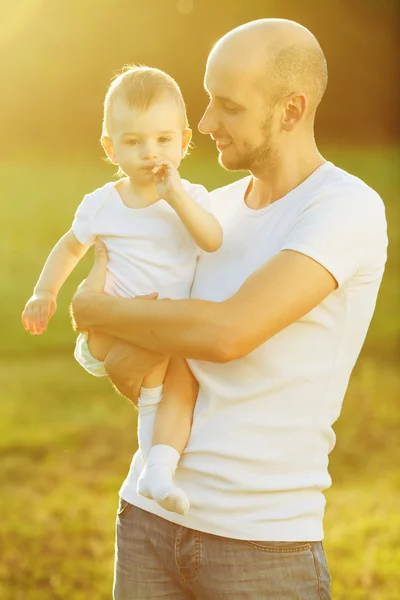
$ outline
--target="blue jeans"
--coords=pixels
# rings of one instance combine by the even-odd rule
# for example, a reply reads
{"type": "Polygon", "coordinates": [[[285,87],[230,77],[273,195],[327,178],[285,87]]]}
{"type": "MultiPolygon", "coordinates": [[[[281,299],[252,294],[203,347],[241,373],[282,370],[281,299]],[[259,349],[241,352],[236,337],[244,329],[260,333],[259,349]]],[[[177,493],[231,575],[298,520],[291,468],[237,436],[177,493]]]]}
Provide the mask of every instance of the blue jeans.
{"type": "Polygon", "coordinates": [[[148,600],[159,599],[182,600],[330,600],[330,579],[322,542],[276,542],[242,541],[208,534],[176,525],[121,500],[117,517],[115,575],[114,586],[114,600],[148,600]]]}

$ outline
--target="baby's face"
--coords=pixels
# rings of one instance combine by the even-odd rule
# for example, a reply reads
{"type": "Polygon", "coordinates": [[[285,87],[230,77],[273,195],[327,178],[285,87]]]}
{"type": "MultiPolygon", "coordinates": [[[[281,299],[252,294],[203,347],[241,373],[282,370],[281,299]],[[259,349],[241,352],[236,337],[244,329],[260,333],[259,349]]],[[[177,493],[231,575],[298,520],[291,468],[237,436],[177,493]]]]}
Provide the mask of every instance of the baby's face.
{"type": "Polygon", "coordinates": [[[182,111],[173,98],[166,96],[155,102],[148,110],[143,111],[129,107],[123,100],[116,100],[112,110],[112,142],[115,161],[126,174],[133,180],[144,184],[152,180],[155,176],[150,172],[157,158],[171,161],[178,168],[190,138],[190,132],[184,129],[184,122],[182,111]]]}

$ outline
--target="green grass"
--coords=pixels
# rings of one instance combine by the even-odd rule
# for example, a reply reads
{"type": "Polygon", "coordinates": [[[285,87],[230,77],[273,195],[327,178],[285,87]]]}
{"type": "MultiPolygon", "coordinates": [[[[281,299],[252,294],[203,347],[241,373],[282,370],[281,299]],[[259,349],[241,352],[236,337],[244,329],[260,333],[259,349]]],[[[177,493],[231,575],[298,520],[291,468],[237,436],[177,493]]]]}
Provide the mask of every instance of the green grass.
{"type": "MultiPolygon", "coordinates": [[[[107,600],[111,595],[114,525],[118,489],[136,447],[135,414],[128,403],[115,395],[105,381],[88,376],[72,359],[74,335],[70,328],[67,309],[71,294],[91,264],[88,256],[61,292],[58,311],[44,337],[30,337],[20,326],[20,314],[47,253],[58,237],[69,227],[74,210],[83,194],[111,178],[113,172],[103,163],[85,165],[77,160],[64,164],[0,164],[1,195],[6,227],[0,243],[3,251],[3,280],[1,301],[2,333],[0,344],[0,511],[0,600],[107,600]]],[[[400,188],[396,170],[399,156],[395,150],[329,150],[325,156],[366,180],[381,193],[387,205],[391,245],[389,260],[376,311],[361,357],[354,371],[341,417],[335,427],[338,440],[329,465],[334,485],[326,494],[325,546],[333,579],[334,600],[397,600],[400,587],[400,512],[400,487],[398,431],[400,427],[398,361],[399,318],[398,313],[398,259],[399,241],[397,196],[400,188]]],[[[184,167],[184,175],[213,188],[240,176],[220,171],[214,160],[195,151],[184,167]]]]}

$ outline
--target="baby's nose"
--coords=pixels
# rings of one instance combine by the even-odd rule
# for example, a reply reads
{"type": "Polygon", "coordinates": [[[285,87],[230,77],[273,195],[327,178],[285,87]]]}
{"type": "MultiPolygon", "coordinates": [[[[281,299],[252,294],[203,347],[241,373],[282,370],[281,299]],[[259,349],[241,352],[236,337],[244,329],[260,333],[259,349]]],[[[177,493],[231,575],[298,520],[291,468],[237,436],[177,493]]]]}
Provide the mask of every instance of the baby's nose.
{"type": "Polygon", "coordinates": [[[157,149],[153,146],[145,146],[143,149],[142,154],[142,158],[145,160],[153,160],[158,158],[158,154],[157,149]]]}

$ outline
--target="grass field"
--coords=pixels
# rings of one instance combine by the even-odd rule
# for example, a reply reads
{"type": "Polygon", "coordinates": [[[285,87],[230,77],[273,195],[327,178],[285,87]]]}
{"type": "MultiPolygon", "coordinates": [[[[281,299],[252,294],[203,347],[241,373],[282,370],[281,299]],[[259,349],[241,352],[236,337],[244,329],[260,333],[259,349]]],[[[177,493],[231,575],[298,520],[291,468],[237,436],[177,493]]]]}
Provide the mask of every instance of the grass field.
{"type": "MultiPolygon", "coordinates": [[[[118,487],[125,474],[135,447],[135,413],[125,401],[113,394],[106,382],[86,375],[72,359],[74,335],[69,326],[67,307],[73,290],[88,270],[91,258],[87,256],[61,292],[58,311],[44,337],[30,337],[20,326],[20,314],[44,259],[54,242],[70,225],[72,215],[83,194],[111,179],[111,169],[100,161],[88,165],[77,159],[62,163],[0,164],[1,197],[4,214],[1,244],[3,259],[3,281],[1,298],[2,332],[0,343],[0,511],[0,600],[105,600],[111,598],[114,524],[118,487]]],[[[333,580],[332,590],[334,600],[398,600],[400,596],[400,461],[399,432],[400,423],[398,362],[399,356],[399,178],[398,174],[399,152],[392,150],[330,150],[325,151],[326,157],[363,178],[383,195],[387,208],[391,244],[388,265],[373,322],[350,385],[340,420],[335,426],[338,442],[330,460],[333,486],[326,494],[325,546],[333,580]]],[[[218,168],[214,158],[202,157],[195,151],[183,169],[183,174],[212,188],[230,181],[234,177],[218,168]]]]}

